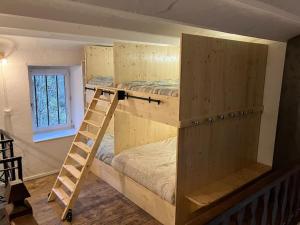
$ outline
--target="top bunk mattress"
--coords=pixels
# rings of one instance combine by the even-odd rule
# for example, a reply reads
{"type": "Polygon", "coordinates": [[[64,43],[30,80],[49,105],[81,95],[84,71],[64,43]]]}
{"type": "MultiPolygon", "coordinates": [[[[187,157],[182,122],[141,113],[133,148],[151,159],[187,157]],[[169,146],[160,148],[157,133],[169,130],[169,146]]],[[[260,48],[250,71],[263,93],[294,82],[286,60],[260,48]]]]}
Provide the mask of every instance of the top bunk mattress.
{"type": "Polygon", "coordinates": [[[122,151],[122,152],[114,157],[112,161],[112,165],[115,169],[131,178],[140,184],[144,186],[158,195],[163,199],[171,203],[171,204],[175,204],[175,190],[176,168],[176,157],[177,141],[177,137],[173,137],[166,140],[141,146],[122,151]]]}
{"type": "Polygon", "coordinates": [[[143,92],[154,94],[164,95],[169,96],[178,97],[179,93],[179,81],[177,80],[159,80],[155,81],[134,81],[118,84],[117,88],[128,90],[138,91],[143,92]]]}
{"type": "Polygon", "coordinates": [[[86,86],[89,87],[100,86],[109,87],[113,87],[113,77],[96,76],[92,76],[94,77],[88,81],[86,86]]]}

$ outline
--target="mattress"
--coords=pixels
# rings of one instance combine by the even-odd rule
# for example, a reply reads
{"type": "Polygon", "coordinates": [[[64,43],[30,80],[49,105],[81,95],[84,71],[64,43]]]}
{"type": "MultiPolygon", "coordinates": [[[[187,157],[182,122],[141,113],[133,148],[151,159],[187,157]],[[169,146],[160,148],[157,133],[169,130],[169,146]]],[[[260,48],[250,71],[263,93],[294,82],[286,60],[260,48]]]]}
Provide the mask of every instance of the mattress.
{"type": "Polygon", "coordinates": [[[141,146],[122,151],[122,152],[114,157],[111,165],[118,171],[126,175],[145,187],[158,195],[163,199],[167,201],[172,204],[175,204],[175,190],[176,168],[176,160],[177,138],[169,138],[169,139],[162,141],[141,146]]]}
{"type": "Polygon", "coordinates": [[[92,76],[94,77],[88,81],[87,84],[89,86],[99,86],[112,87],[113,85],[113,77],[96,76],[92,76]]]}
{"type": "Polygon", "coordinates": [[[179,81],[177,80],[160,80],[156,81],[133,81],[125,83],[122,83],[117,86],[118,88],[123,89],[137,91],[139,91],[154,94],[165,95],[169,96],[178,97],[179,93],[179,81]]]}
{"type": "MultiPolygon", "coordinates": [[[[114,156],[114,136],[110,134],[105,134],[102,140],[101,144],[98,149],[96,153],[95,158],[96,158],[100,160],[109,165],[111,165],[112,160],[114,156]]],[[[92,144],[91,140],[88,144],[90,147],[92,144]]]]}

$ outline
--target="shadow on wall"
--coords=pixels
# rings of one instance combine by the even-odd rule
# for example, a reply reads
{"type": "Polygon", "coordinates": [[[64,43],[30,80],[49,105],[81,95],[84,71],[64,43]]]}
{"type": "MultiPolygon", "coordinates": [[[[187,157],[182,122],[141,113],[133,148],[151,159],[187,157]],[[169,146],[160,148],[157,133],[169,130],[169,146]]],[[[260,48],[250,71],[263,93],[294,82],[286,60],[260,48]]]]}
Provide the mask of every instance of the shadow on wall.
{"type": "Polygon", "coordinates": [[[280,168],[288,166],[294,163],[300,162],[300,35],[294,38],[289,40],[287,44],[286,58],[285,63],[282,86],[282,90],[281,94],[279,112],[275,147],[274,162],[274,168],[280,168]]]}

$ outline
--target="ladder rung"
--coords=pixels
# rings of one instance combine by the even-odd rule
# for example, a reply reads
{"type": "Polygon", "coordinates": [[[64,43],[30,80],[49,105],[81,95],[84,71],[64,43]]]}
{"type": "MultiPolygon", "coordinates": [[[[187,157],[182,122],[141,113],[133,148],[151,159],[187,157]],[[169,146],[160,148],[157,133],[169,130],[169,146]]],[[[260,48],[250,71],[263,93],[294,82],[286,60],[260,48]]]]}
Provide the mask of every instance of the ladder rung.
{"type": "Polygon", "coordinates": [[[62,201],[65,206],[67,206],[69,202],[70,197],[68,196],[62,188],[54,188],[52,189],[56,196],[62,201]]]}
{"type": "Polygon", "coordinates": [[[81,172],[72,165],[64,165],[63,167],[73,176],[78,179],[80,178],[80,176],[81,172]]]}
{"type": "Polygon", "coordinates": [[[85,164],[86,160],[86,159],[83,158],[83,157],[76,153],[69,153],[69,156],[81,165],[83,166],[85,164]]]}
{"type": "Polygon", "coordinates": [[[95,113],[101,115],[106,115],[106,112],[105,111],[101,111],[92,109],[89,109],[90,112],[95,113]]]}
{"type": "Polygon", "coordinates": [[[95,140],[96,139],[96,135],[90,132],[86,131],[79,131],[80,134],[90,139],[95,140]]]}
{"type": "Polygon", "coordinates": [[[84,151],[84,152],[89,153],[90,153],[91,150],[89,146],[86,144],[82,142],[73,142],[73,144],[84,151]]]}
{"type": "Polygon", "coordinates": [[[101,126],[99,124],[98,125],[96,121],[90,120],[84,120],[84,122],[93,126],[96,127],[100,128],[101,126]]]}
{"type": "MultiPolygon", "coordinates": [[[[98,91],[102,91],[99,93],[107,91],[106,92],[108,91],[111,92],[112,95],[115,94],[116,91],[113,90],[109,88],[99,88],[95,91],[97,92],[98,91]]],[[[105,93],[104,92],[104,94],[105,94],[105,93]]]]}
{"type": "Polygon", "coordinates": [[[110,99],[100,98],[94,98],[94,100],[99,101],[103,101],[111,103],[111,100],[110,99]]]}
{"type": "Polygon", "coordinates": [[[70,191],[73,192],[75,189],[75,183],[70,179],[66,176],[61,176],[63,177],[58,177],[59,181],[70,191]]]}

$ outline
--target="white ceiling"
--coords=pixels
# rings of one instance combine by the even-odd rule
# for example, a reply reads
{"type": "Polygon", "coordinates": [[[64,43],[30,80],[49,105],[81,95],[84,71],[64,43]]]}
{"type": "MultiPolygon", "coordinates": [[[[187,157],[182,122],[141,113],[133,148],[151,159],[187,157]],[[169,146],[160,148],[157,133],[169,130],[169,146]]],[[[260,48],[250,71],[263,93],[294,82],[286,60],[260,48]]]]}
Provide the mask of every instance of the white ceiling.
{"type": "Polygon", "coordinates": [[[1,0],[0,15],[0,33],[13,34],[15,32],[29,34],[29,30],[34,33],[43,32],[42,36],[53,37],[58,34],[80,36],[79,40],[83,39],[107,42],[118,40],[143,41],[157,43],[177,43],[182,32],[215,36],[219,36],[231,38],[228,34],[210,31],[201,28],[206,28],[231,33],[267,39],[279,41],[285,41],[300,34],[300,0],[189,0],[50,0],[1,0]]]}
{"type": "Polygon", "coordinates": [[[71,0],[81,3],[122,10],[145,15],[162,18],[210,29],[226,32],[269,39],[283,41],[300,34],[300,0],[209,0],[71,0]]]}

